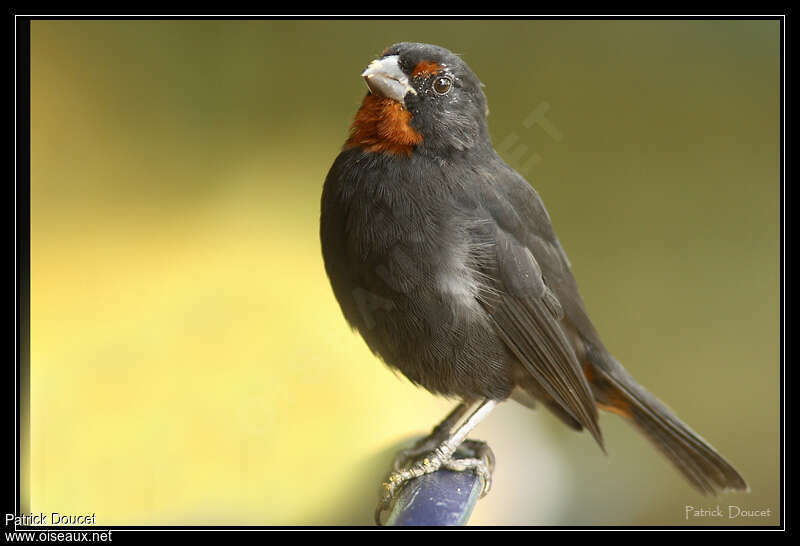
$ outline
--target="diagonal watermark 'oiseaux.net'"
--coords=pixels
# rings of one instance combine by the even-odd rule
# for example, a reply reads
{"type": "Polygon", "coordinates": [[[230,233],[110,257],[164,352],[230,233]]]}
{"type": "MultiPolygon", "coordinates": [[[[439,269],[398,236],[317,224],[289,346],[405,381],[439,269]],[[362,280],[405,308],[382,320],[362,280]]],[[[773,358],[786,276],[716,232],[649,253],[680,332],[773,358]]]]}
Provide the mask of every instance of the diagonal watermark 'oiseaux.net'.
{"type": "MultiPolygon", "coordinates": [[[[523,143],[519,143],[522,137],[516,132],[510,132],[496,147],[496,151],[506,156],[510,162],[522,176],[526,176],[534,166],[541,162],[542,158],[538,153],[530,151],[529,147],[523,143]]],[[[554,141],[559,142],[564,138],[563,132],[550,120],[545,116],[551,107],[548,102],[542,101],[522,120],[523,129],[530,129],[535,125],[540,126],[554,141]]]]}

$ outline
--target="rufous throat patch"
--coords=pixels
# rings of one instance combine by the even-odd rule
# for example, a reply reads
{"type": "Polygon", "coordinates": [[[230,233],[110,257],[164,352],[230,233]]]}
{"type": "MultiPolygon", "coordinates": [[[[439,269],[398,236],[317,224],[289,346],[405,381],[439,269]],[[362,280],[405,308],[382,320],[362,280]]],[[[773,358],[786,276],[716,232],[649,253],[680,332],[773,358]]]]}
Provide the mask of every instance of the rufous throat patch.
{"type": "Polygon", "coordinates": [[[351,127],[351,134],[345,144],[345,149],[359,147],[368,152],[383,152],[399,155],[410,156],[415,146],[422,142],[423,138],[410,124],[411,115],[401,103],[392,99],[375,95],[369,93],[364,99],[351,127]]]}

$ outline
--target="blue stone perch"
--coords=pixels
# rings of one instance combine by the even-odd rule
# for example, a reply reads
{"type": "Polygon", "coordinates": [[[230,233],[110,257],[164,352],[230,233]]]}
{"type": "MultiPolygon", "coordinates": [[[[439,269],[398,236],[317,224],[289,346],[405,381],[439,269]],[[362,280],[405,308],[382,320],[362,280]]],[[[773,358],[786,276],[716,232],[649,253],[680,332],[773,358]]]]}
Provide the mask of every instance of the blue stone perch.
{"type": "Polygon", "coordinates": [[[466,524],[480,496],[484,481],[471,471],[459,472],[440,470],[409,481],[398,493],[385,525],[390,526],[462,526],[466,524]]]}

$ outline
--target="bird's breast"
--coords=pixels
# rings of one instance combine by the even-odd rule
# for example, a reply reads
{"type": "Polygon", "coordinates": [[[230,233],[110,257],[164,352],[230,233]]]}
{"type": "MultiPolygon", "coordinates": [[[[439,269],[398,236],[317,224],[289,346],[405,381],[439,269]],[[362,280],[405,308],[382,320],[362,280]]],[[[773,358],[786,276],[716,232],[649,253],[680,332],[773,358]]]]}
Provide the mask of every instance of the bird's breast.
{"type": "Polygon", "coordinates": [[[349,323],[358,330],[372,351],[411,380],[433,392],[464,397],[485,397],[504,399],[512,387],[507,351],[491,327],[481,299],[487,291],[484,281],[488,279],[481,267],[491,258],[493,223],[476,219],[478,207],[464,204],[465,196],[457,194],[437,174],[442,172],[437,165],[421,164],[416,156],[394,160],[386,155],[365,153],[357,149],[347,149],[340,155],[328,177],[323,195],[322,226],[323,255],[335,294],[349,323]]]}

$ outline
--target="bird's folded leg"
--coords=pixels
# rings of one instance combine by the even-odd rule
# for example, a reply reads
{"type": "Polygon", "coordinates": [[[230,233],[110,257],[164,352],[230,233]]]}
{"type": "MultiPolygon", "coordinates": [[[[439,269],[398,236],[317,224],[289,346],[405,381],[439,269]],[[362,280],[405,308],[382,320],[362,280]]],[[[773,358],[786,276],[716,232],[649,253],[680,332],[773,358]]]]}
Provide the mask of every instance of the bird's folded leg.
{"type": "Polygon", "coordinates": [[[400,471],[409,466],[409,463],[417,459],[434,451],[437,447],[448,439],[452,429],[455,425],[463,416],[471,406],[473,402],[462,401],[435,427],[429,435],[420,439],[412,446],[397,453],[393,463],[393,467],[395,471],[400,471]]]}
{"type": "Polygon", "coordinates": [[[375,522],[380,525],[380,516],[391,504],[396,492],[408,481],[443,468],[454,471],[475,471],[483,480],[484,485],[482,495],[487,493],[491,485],[491,474],[494,468],[494,455],[486,443],[475,440],[465,441],[467,436],[490,412],[497,405],[497,401],[488,399],[483,401],[469,417],[454,432],[450,432],[454,425],[468,409],[470,405],[466,403],[461,404],[439,425],[433,430],[432,434],[398,455],[401,462],[395,461],[395,470],[389,476],[387,482],[383,483],[382,495],[375,512],[375,522]],[[460,448],[471,451],[466,458],[453,458],[453,454],[460,448]]]}

